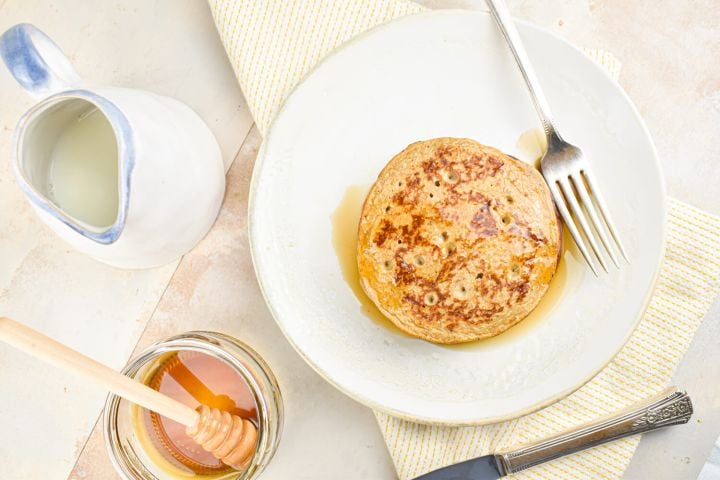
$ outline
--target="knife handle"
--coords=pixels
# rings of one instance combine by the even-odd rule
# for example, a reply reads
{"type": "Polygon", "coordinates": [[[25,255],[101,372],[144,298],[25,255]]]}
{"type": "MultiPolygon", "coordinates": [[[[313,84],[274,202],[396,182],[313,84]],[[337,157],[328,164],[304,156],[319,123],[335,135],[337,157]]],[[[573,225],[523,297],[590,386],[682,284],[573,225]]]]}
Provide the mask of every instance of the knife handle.
{"type": "Polygon", "coordinates": [[[506,475],[520,471],[553,459],[634,434],[646,432],[667,426],[687,423],[693,412],[692,404],[688,395],[674,387],[670,387],[660,394],[633,405],[619,414],[612,415],[595,422],[571,429],[554,436],[507,451],[495,452],[495,459],[501,475],[506,475]]]}

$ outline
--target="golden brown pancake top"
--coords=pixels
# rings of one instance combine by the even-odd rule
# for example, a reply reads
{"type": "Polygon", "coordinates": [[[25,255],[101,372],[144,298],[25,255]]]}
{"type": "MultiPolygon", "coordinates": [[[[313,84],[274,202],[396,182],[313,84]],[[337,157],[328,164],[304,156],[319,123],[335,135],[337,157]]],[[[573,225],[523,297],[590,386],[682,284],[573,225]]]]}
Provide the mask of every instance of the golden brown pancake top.
{"type": "Polygon", "coordinates": [[[439,138],[412,144],[392,159],[379,175],[364,204],[359,227],[357,255],[361,284],[370,298],[391,321],[409,334],[437,343],[458,343],[497,335],[526,317],[544,295],[556,269],[561,245],[560,227],[548,188],[540,174],[532,167],[497,150],[469,139],[439,138]]]}

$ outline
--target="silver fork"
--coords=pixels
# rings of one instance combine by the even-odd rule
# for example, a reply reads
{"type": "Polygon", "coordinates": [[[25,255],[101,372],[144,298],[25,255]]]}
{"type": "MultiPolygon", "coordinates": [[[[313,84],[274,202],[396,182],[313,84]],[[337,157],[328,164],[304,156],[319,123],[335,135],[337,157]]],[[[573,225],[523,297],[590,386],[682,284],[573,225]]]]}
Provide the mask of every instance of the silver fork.
{"type": "Polygon", "coordinates": [[[607,267],[595,236],[587,219],[588,215],[593,228],[614,264],[619,268],[617,257],[606,232],[606,227],[624,259],[629,262],[628,256],[620,240],[591,168],[580,148],[563,140],[554,124],[553,116],[506,5],[503,0],[486,0],[492,14],[513,54],[529,90],[533,103],[542,123],[547,139],[548,150],[541,161],[541,171],[548,185],[560,215],[578,247],[594,274],[598,274],[593,260],[583,238],[584,235],[602,268],[607,272],[607,267]],[[579,229],[573,218],[573,215],[579,224],[579,229]]]}

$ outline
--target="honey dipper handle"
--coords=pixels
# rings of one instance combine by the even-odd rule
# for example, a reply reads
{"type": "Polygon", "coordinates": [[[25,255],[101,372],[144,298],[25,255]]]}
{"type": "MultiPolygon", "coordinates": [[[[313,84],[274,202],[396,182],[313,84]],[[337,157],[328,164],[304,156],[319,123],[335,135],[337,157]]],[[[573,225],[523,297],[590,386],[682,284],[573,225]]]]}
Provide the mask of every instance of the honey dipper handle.
{"type": "Polygon", "coordinates": [[[195,425],[199,415],[195,410],[88,357],[28,327],[8,318],[0,317],[0,340],[49,364],[65,370],[73,372],[123,398],[189,427],[195,425]]]}

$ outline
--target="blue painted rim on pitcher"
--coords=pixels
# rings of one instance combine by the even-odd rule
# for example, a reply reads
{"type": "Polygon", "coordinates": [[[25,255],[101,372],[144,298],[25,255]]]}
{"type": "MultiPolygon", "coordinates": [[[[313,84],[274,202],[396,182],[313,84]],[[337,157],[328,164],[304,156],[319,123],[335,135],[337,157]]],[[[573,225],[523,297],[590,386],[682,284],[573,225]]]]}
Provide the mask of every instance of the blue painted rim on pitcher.
{"type": "Polygon", "coordinates": [[[77,89],[65,91],[48,97],[37,104],[24,114],[16,127],[15,136],[14,164],[17,181],[31,203],[82,236],[101,244],[111,244],[118,240],[126,224],[132,180],[132,174],[135,165],[136,151],[131,127],[127,118],[114,103],[103,97],[88,90],[77,89]],[[40,117],[51,105],[74,99],[79,99],[91,103],[101,111],[113,128],[118,151],[118,212],[113,225],[103,229],[93,228],[61,211],[56,205],[27,181],[23,167],[23,144],[25,128],[35,119],[40,117]]]}

